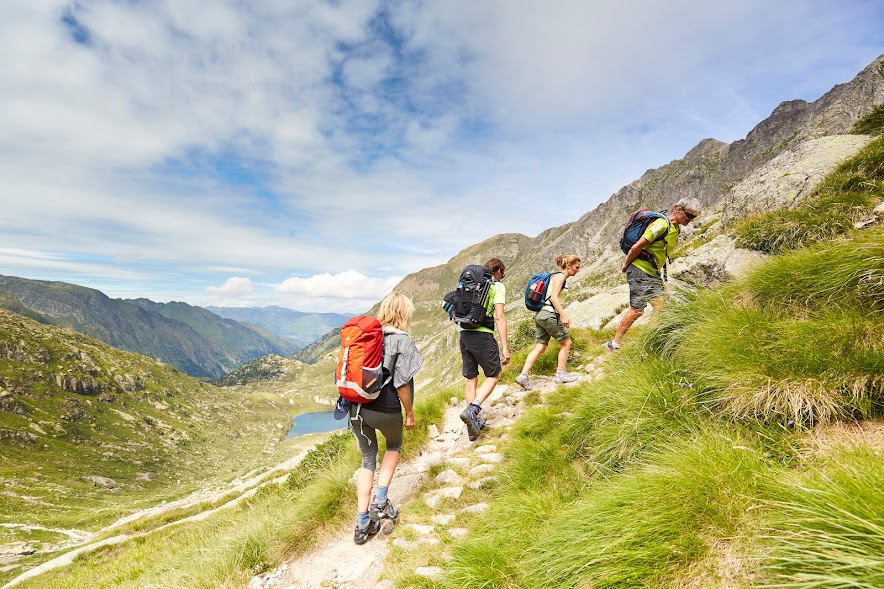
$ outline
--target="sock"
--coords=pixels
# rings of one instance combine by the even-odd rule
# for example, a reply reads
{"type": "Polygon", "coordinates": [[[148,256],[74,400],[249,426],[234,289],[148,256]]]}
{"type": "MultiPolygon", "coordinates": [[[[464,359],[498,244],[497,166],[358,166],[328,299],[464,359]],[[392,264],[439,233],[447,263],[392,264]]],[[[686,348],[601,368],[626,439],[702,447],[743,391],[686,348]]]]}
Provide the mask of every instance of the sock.
{"type": "Polygon", "coordinates": [[[362,527],[366,526],[369,522],[369,515],[368,511],[359,511],[357,517],[357,524],[362,527]]]}
{"type": "Polygon", "coordinates": [[[378,486],[376,492],[375,503],[380,504],[384,502],[387,498],[388,487],[384,486],[378,486]]]}
{"type": "Polygon", "coordinates": [[[474,412],[477,414],[481,411],[482,407],[474,402],[472,402],[471,404],[470,402],[470,407],[474,408],[474,412]]]}

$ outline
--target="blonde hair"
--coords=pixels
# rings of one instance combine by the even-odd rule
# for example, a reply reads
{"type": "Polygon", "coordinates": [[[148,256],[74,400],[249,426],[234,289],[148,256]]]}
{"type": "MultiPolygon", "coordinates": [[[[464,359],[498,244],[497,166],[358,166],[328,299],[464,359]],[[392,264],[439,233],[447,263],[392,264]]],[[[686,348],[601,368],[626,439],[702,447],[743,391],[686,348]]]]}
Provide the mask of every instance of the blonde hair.
{"type": "Polygon", "coordinates": [[[402,331],[406,331],[409,325],[415,308],[411,299],[404,295],[397,293],[392,293],[384,298],[380,305],[377,318],[382,325],[388,325],[393,327],[402,331]]]}
{"type": "Polygon", "coordinates": [[[556,264],[559,269],[564,270],[573,264],[581,262],[580,258],[575,255],[560,255],[556,260],[556,264]]]}

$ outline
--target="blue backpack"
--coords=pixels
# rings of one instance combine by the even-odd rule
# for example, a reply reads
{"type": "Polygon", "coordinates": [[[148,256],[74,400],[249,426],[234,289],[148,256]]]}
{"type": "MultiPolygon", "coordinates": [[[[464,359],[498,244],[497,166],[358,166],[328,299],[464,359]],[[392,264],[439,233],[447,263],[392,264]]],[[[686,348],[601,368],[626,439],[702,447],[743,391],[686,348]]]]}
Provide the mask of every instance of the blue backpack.
{"type": "MultiPolygon", "coordinates": [[[[667,229],[657,239],[665,237],[671,227],[671,223],[666,212],[661,212],[651,211],[645,208],[641,208],[632,214],[624,229],[622,237],[620,241],[620,247],[624,254],[628,254],[633,245],[640,240],[645,231],[650,224],[657,219],[665,219],[667,222],[667,229]]],[[[638,258],[648,261],[656,268],[656,263],[652,256],[643,249],[638,258]]]]}
{"type": "Polygon", "coordinates": [[[526,308],[531,311],[539,311],[548,300],[547,291],[553,275],[561,273],[557,271],[552,273],[542,272],[534,275],[530,278],[525,290],[524,300],[526,308]]]}

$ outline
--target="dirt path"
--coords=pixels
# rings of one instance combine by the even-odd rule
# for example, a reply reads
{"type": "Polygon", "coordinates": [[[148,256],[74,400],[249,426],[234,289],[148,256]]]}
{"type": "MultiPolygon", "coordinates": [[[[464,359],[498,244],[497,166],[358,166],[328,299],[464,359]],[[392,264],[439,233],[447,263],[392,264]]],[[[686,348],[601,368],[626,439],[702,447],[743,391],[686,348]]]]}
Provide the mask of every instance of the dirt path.
{"type": "MultiPolygon", "coordinates": [[[[371,589],[392,586],[392,581],[379,581],[390,545],[419,548],[421,544],[434,544],[440,541],[434,537],[434,526],[408,523],[408,504],[421,499],[439,511],[432,521],[445,525],[457,516],[445,512],[446,499],[459,497],[465,484],[478,489],[489,477],[504,456],[496,452],[496,446],[482,438],[470,443],[459,415],[466,405],[462,400],[446,408],[441,429],[431,432],[431,440],[417,458],[400,464],[396,471],[389,493],[392,500],[401,510],[399,526],[411,526],[420,538],[412,541],[401,538],[394,532],[395,539],[380,534],[361,547],[354,544],[352,524],[340,529],[331,540],[307,553],[251,580],[247,589],[312,589],[320,587],[338,589],[371,589]],[[452,470],[443,472],[431,482],[427,473],[432,466],[448,462],[467,472],[466,479],[452,470]]],[[[524,413],[526,392],[516,385],[498,385],[483,407],[483,415],[488,421],[487,428],[506,430],[524,413]]],[[[532,377],[532,382],[542,397],[558,387],[549,377],[532,377]]],[[[433,577],[443,571],[431,568],[416,570],[417,574],[433,577]]],[[[482,503],[465,508],[473,513],[479,513],[489,506],[482,503]]],[[[465,534],[467,530],[449,529],[447,533],[465,534]]],[[[580,381],[592,378],[590,374],[580,374],[580,381]]]]}
{"type": "Polygon", "coordinates": [[[296,467],[312,447],[303,449],[294,457],[260,474],[244,479],[237,479],[222,487],[198,491],[184,498],[135,512],[96,532],[82,535],[71,541],[64,548],[74,548],[25,572],[3,585],[1,589],[8,589],[27,579],[34,577],[51,570],[71,564],[77,556],[108,545],[119,544],[135,538],[145,536],[161,530],[188,522],[205,520],[214,513],[234,507],[257,492],[262,486],[283,482],[289,471],[296,467]],[[233,495],[230,500],[215,508],[192,515],[143,532],[117,535],[96,541],[96,538],[124,525],[144,518],[156,516],[177,509],[185,509],[204,502],[215,502],[229,495],[233,495]]]}

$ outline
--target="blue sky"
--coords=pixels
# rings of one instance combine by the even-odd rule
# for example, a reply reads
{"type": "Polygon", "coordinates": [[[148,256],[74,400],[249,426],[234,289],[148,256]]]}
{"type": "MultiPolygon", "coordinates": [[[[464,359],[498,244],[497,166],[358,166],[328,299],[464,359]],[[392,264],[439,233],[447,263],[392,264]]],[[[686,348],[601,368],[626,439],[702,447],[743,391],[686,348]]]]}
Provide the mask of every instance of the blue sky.
{"type": "Polygon", "coordinates": [[[884,51],[884,2],[746,1],[730,3],[679,0],[619,2],[505,0],[425,2],[342,0],[332,2],[167,0],[158,2],[14,0],[4,3],[0,39],[0,274],[71,282],[99,289],[111,296],[229,306],[280,304],[301,310],[360,312],[381,298],[405,274],[445,262],[462,248],[503,231],[535,234],[578,218],[645,171],[681,157],[703,138],[740,140],[784,99],[813,100],[852,77],[884,51]]]}

